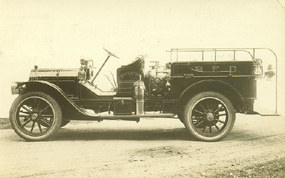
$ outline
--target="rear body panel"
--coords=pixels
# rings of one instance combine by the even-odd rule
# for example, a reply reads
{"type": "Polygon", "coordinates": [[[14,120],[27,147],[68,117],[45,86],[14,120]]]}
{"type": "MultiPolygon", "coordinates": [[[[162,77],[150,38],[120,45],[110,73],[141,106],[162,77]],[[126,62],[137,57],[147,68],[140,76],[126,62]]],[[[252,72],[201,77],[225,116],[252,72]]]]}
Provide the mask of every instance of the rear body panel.
{"type": "Polygon", "coordinates": [[[176,62],[172,64],[171,69],[171,85],[172,87],[171,98],[175,98],[179,96],[188,86],[193,84],[202,80],[212,79],[222,81],[230,85],[234,88],[245,98],[249,98],[253,99],[256,98],[256,83],[255,78],[252,72],[253,70],[253,61],[228,61],[226,62],[176,62]]]}
{"type": "Polygon", "coordinates": [[[234,103],[237,101],[232,101],[236,108],[236,112],[244,112],[248,113],[253,112],[253,102],[256,97],[256,82],[255,77],[253,73],[253,61],[223,61],[219,62],[215,61],[213,62],[202,61],[198,62],[176,62],[172,63],[171,68],[171,89],[170,93],[168,97],[173,100],[180,98],[182,93],[187,91],[191,93],[191,88],[187,89],[191,86],[200,85],[199,83],[205,83],[198,88],[199,91],[215,91],[225,95],[226,92],[230,97],[237,98],[233,95],[239,95],[239,97],[242,101],[242,103],[234,103]],[[205,84],[210,83],[207,85],[205,84]]]}

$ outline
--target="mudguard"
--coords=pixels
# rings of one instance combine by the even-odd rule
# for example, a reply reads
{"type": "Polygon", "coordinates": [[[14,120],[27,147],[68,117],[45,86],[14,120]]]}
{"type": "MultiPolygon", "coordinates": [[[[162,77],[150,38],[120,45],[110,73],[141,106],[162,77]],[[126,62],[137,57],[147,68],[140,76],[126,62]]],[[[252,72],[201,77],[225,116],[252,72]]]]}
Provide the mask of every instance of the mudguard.
{"type": "Polygon", "coordinates": [[[96,120],[97,117],[99,121],[100,120],[100,116],[97,114],[93,114],[88,112],[84,109],[80,107],[67,96],[67,95],[61,88],[54,84],[47,81],[44,81],[38,80],[36,81],[30,81],[17,83],[17,87],[14,87],[14,90],[16,90],[20,91],[19,94],[31,91],[39,91],[40,88],[41,90],[41,91],[50,95],[56,99],[60,103],[68,103],[72,108],[73,109],[81,116],[86,117],[92,117],[92,119],[96,120]]]}
{"type": "MultiPolygon", "coordinates": [[[[223,89],[228,89],[231,93],[232,91],[232,96],[234,96],[239,99],[238,103],[239,102],[243,105],[245,104],[245,100],[244,99],[240,93],[239,91],[238,91],[231,85],[230,84],[220,80],[206,79],[208,80],[202,80],[198,82],[194,83],[190,85],[186,88],[184,90],[180,95],[177,102],[176,107],[179,107],[183,100],[187,94],[188,93],[190,93],[193,95],[197,94],[197,92],[191,93],[191,92],[195,91],[200,90],[202,91],[205,85],[213,85],[213,86],[217,84],[221,87],[223,87],[223,89]]],[[[221,94],[225,94],[223,93],[221,92],[221,94]]]]}

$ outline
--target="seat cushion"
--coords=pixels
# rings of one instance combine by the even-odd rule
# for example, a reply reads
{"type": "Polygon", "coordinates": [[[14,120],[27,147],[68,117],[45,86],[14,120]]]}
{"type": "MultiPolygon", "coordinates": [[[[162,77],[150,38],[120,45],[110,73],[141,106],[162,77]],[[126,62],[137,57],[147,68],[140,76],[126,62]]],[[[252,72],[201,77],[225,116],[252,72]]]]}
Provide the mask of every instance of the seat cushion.
{"type": "Polygon", "coordinates": [[[144,67],[144,60],[140,58],[128,65],[123,66],[117,69],[117,73],[118,91],[117,96],[132,96],[133,92],[133,88],[134,82],[140,79],[140,75],[142,80],[143,80],[144,76],[144,71],[143,73],[144,67]]]}

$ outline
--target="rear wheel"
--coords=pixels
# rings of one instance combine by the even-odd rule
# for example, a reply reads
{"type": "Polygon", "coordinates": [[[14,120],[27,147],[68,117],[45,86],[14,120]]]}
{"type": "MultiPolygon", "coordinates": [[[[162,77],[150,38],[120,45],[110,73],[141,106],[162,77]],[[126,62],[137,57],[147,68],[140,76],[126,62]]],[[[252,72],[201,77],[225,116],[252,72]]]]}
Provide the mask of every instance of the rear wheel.
{"type": "Polygon", "coordinates": [[[62,122],[62,114],[61,109],[58,103],[50,96],[44,93],[40,92],[31,92],[18,96],[12,105],[10,112],[10,122],[15,132],[21,137],[26,140],[32,141],[36,141],[45,140],[53,136],[60,127],[62,122]]]}
{"type": "Polygon", "coordinates": [[[229,99],[222,95],[218,93],[214,92],[202,92],[193,97],[187,104],[184,113],[184,123],[187,129],[190,133],[192,135],[197,139],[204,141],[216,141],[220,140],[226,136],[232,129],[234,125],[235,119],[235,112],[233,107],[229,99]]]}

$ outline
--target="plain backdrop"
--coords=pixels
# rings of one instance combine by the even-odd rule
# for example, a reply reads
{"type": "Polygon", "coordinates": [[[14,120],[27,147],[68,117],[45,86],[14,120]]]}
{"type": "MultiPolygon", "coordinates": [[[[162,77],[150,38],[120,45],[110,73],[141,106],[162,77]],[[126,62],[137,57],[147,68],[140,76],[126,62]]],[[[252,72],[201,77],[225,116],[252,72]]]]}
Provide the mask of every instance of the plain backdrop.
{"type": "MultiPolygon", "coordinates": [[[[30,70],[36,65],[47,68],[75,68],[79,67],[79,59],[83,57],[93,59],[97,67],[102,63],[107,54],[101,49],[104,47],[116,53],[121,59],[112,58],[104,70],[105,73],[115,72],[116,67],[130,62],[139,55],[145,55],[147,60],[159,60],[167,63],[170,55],[165,51],[171,48],[182,48],[227,47],[233,48],[238,47],[263,47],[272,48],[278,56],[279,92],[279,112],[284,113],[285,94],[284,96],[285,58],[285,5],[284,0],[261,0],[257,1],[249,0],[160,0],[156,1],[146,0],[87,0],[83,1],[69,0],[20,0],[10,1],[0,0],[0,7],[0,117],[7,117],[11,104],[15,97],[11,95],[10,88],[12,81],[27,81],[30,70]]],[[[263,95],[266,99],[261,102],[267,105],[266,101],[274,98],[274,93],[266,92],[259,92],[259,97],[263,95]]],[[[107,83],[103,76],[98,82],[103,81],[103,86],[107,83]]],[[[267,82],[267,86],[262,88],[273,88],[272,84],[267,82]]]]}

